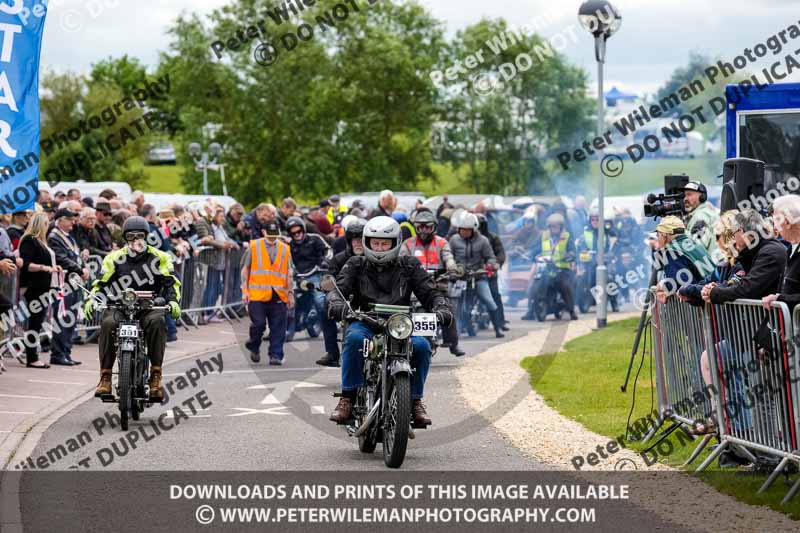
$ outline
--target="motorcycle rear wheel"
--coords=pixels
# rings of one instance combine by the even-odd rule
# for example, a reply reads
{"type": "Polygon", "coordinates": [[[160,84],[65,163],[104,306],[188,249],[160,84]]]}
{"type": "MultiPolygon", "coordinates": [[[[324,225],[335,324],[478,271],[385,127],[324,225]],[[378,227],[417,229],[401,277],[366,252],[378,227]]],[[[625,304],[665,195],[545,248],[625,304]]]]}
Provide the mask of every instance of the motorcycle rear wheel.
{"type": "Polygon", "coordinates": [[[399,468],[404,461],[408,440],[411,418],[410,378],[408,374],[399,373],[394,376],[391,383],[391,390],[388,396],[388,403],[384,411],[383,453],[386,466],[390,468],[399,468]]]}

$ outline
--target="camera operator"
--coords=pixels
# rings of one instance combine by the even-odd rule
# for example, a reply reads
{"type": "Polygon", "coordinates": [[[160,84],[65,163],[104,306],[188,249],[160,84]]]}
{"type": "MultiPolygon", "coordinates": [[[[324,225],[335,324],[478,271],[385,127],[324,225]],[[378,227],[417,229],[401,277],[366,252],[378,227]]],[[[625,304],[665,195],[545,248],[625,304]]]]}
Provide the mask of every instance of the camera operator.
{"type": "Polygon", "coordinates": [[[683,218],[687,233],[695,237],[710,254],[717,248],[714,232],[714,228],[719,218],[719,212],[708,200],[706,187],[699,181],[690,181],[681,189],[684,193],[683,203],[685,214],[683,218]]]}

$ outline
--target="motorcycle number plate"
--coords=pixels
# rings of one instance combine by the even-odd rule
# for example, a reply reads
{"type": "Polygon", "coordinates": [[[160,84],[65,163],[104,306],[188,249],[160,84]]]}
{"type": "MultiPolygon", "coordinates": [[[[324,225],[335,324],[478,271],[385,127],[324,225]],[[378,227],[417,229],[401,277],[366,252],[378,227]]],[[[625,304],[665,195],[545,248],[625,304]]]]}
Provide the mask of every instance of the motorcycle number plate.
{"type": "Polygon", "coordinates": [[[421,336],[432,337],[436,335],[437,327],[436,313],[414,313],[412,317],[414,327],[413,334],[415,336],[421,336]]]}
{"type": "Polygon", "coordinates": [[[454,284],[454,288],[458,290],[463,290],[467,288],[467,281],[465,280],[456,280],[454,284]]]}
{"type": "Polygon", "coordinates": [[[119,336],[125,338],[136,338],[138,335],[138,327],[134,325],[121,325],[119,332],[119,336]]]}

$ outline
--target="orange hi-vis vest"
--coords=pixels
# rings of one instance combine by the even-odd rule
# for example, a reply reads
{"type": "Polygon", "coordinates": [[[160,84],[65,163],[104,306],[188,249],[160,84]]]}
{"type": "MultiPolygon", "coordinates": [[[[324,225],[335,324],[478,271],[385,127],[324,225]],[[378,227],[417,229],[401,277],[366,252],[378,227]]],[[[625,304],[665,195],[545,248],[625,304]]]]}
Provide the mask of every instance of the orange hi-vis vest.
{"type": "Polygon", "coordinates": [[[274,289],[283,302],[288,302],[288,291],[292,288],[288,286],[287,278],[291,254],[289,245],[279,240],[277,242],[277,251],[274,262],[270,260],[265,238],[250,241],[251,262],[249,279],[247,285],[251,301],[271,301],[274,289]]]}
{"type": "Polygon", "coordinates": [[[441,259],[441,252],[447,243],[445,239],[439,236],[434,236],[433,240],[426,246],[423,243],[419,237],[413,239],[409,239],[404,243],[412,255],[418,259],[426,270],[439,270],[445,268],[441,259]]]}

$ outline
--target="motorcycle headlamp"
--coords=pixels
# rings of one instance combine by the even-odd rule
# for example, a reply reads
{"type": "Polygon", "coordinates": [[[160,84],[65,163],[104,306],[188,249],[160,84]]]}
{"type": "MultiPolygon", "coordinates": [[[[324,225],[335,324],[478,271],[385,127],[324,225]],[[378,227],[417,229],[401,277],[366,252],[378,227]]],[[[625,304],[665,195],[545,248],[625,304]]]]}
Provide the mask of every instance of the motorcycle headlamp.
{"type": "Polygon", "coordinates": [[[129,306],[134,304],[136,300],[136,295],[133,289],[126,289],[122,296],[122,303],[129,306]]]}
{"type": "Polygon", "coordinates": [[[387,330],[392,337],[402,341],[412,335],[413,329],[413,322],[409,316],[400,314],[392,315],[387,322],[387,330]]]}

